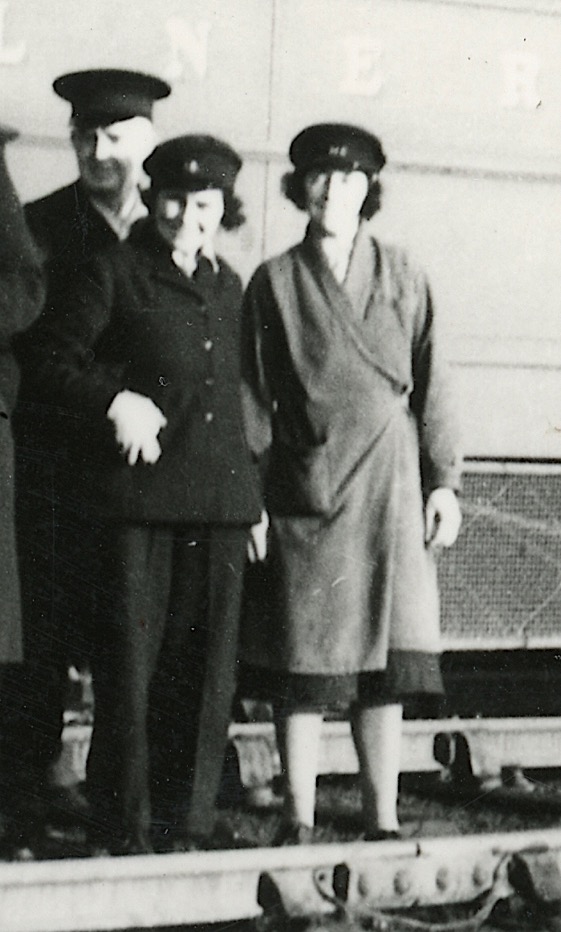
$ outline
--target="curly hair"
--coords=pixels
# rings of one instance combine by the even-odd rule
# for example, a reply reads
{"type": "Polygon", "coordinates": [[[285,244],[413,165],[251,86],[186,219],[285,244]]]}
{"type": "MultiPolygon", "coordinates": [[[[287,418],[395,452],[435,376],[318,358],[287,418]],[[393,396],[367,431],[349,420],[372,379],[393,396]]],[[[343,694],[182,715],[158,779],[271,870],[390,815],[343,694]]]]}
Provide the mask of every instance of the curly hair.
{"type": "MultiPolygon", "coordinates": [[[[306,210],[306,202],[305,179],[310,170],[303,171],[296,169],[285,174],[282,179],[281,186],[283,194],[300,210],[306,210]]],[[[368,179],[369,184],[367,194],[361,208],[360,213],[361,218],[369,221],[381,208],[381,195],[382,187],[378,177],[374,176],[368,179]]]]}
{"type": "Polygon", "coordinates": [[[246,220],[243,208],[243,201],[229,189],[223,189],[224,201],[224,212],[221,223],[224,229],[229,231],[240,227],[246,220]]]}
{"type": "MultiPolygon", "coordinates": [[[[229,188],[222,189],[224,200],[224,213],[221,220],[221,225],[225,230],[230,231],[240,227],[246,220],[241,199],[229,188]]],[[[142,199],[152,214],[153,208],[157,194],[163,189],[151,187],[141,192],[142,199]]]]}

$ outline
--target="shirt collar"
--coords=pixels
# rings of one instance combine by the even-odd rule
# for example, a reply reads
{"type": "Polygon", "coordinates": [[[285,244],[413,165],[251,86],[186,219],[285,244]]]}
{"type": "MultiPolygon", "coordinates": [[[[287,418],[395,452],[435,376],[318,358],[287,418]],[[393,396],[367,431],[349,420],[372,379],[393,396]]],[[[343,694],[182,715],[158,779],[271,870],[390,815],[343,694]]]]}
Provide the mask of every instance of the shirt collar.
{"type": "Polygon", "coordinates": [[[210,263],[214,273],[218,273],[219,269],[219,263],[214,249],[210,243],[203,245],[194,256],[189,256],[179,250],[173,250],[171,254],[172,259],[176,266],[190,279],[197,268],[198,262],[201,257],[207,259],[210,263]]]}
{"type": "Polygon", "coordinates": [[[358,228],[347,237],[336,240],[328,237],[321,237],[310,223],[307,234],[316,252],[328,266],[339,285],[343,284],[347,276],[356,243],[361,238],[363,223],[359,222],[358,228]]]}
{"type": "Polygon", "coordinates": [[[109,209],[106,205],[92,198],[90,200],[93,207],[106,221],[111,228],[115,233],[120,241],[127,239],[131,228],[136,221],[143,218],[147,215],[148,211],[140,195],[138,189],[134,189],[123,205],[118,213],[109,209]]]}

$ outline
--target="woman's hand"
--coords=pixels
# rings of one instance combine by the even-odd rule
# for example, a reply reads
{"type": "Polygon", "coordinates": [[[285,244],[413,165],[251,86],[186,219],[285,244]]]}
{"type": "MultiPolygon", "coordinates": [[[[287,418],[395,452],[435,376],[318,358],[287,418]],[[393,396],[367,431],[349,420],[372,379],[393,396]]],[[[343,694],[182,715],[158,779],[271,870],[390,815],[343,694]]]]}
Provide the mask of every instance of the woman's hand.
{"type": "Polygon", "coordinates": [[[425,507],[425,545],[432,548],[452,546],[456,540],[459,532],[462,520],[461,512],[457,497],[454,491],[448,488],[438,488],[430,494],[425,507]]]}
{"type": "Polygon", "coordinates": [[[107,416],[114,424],[116,440],[129,465],[135,465],[140,457],[143,462],[154,465],[161,456],[161,448],[157,438],[161,429],[167,425],[167,419],[159,408],[149,397],[127,390],[123,390],[115,396],[107,412],[107,416]]]}
{"type": "Polygon", "coordinates": [[[261,515],[261,519],[259,523],[251,527],[250,532],[250,537],[248,543],[248,557],[251,563],[255,563],[265,560],[267,553],[267,537],[269,525],[269,518],[268,513],[264,510],[261,515]]]}

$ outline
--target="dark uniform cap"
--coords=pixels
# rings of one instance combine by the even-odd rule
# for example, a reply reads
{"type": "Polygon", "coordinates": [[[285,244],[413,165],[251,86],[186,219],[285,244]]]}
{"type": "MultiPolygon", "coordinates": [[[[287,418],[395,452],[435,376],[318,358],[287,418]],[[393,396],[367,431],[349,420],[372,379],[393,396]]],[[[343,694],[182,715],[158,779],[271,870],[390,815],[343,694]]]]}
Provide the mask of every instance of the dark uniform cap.
{"type": "Polygon", "coordinates": [[[380,141],[372,134],[363,129],[350,124],[336,123],[315,124],[302,130],[293,140],[290,146],[289,156],[296,169],[302,172],[319,168],[332,168],[346,171],[359,170],[370,176],[379,172],[385,163],[385,156],[380,141]]]}
{"type": "Polygon", "coordinates": [[[243,161],[227,143],[208,135],[183,135],[169,140],[158,146],[144,163],[144,169],[151,179],[154,191],[165,188],[189,191],[194,191],[212,188],[232,190],[243,161]]]}
{"type": "Polygon", "coordinates": [[[97,69],[62,75],[54,81],[53,88],[58,95],[72,104],[72,118],[79,124],[85,126],[105,126],[137,116],[151,118],[153,101],[167,97],[172,90],[166,82],[153,76],[142,73],[116,69],[97,69]]]}

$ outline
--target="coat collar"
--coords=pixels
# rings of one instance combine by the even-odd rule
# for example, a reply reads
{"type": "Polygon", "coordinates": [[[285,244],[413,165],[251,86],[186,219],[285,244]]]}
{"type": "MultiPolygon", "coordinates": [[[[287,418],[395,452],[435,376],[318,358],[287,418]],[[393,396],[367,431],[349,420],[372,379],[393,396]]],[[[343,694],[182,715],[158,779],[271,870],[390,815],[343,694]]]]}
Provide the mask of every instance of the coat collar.
{"type": "Polygon", "coordinates": [[[117,235],[105,218],[94,206],[87,191],[79,178],[66,189],[68,193],[68,199],[72,207],[71,215],[78,218],[82,229],[87,236],[103,234],[112,240],[118,240],[117,235]]]}
{"type": "Polygon", "coordinates": [[[203,303],[211,292],[217,287],[217,280],[219,272],[215,273],[212,266],[208,260],[203,260],[193,277],[189,278],[181,271],[172,259],[172,251],[170,247],[158,233],[152,220],[148,218],[137,222],[132,230],[129,239],[130,244],[136,252],[141,252],[143,263],[149,262],[149,274],[156,279],[165,283],[170,286],[189,293],[197,298],[199,302],[203,303]]]}
{"type": "Polygon", "coordinates": [[[362,222],[358,228],[351,252],[346,276],[343,283],[339,283],[335,277],[324,254],[320,243],[309,226],[301,246],[319,281],[325,295],[331,303],[345,308],[345,317],[360,324],[364,319],[374,282],[377,263],[377,254],[375,244],[362,222]]]}

